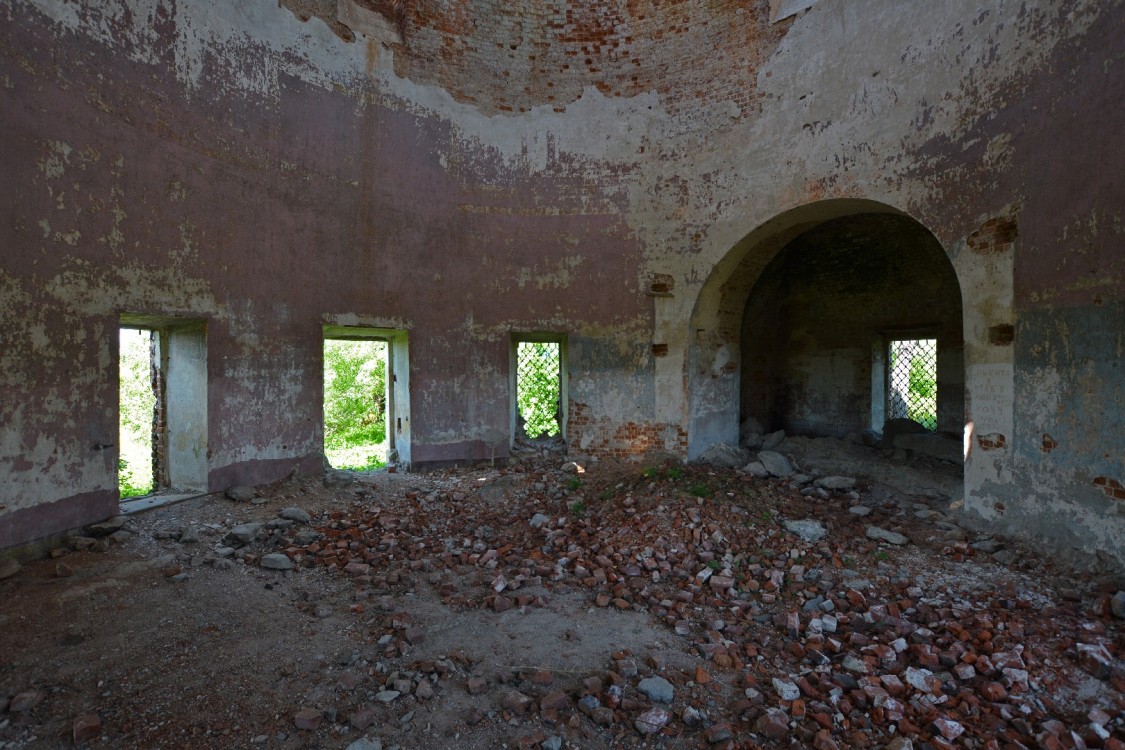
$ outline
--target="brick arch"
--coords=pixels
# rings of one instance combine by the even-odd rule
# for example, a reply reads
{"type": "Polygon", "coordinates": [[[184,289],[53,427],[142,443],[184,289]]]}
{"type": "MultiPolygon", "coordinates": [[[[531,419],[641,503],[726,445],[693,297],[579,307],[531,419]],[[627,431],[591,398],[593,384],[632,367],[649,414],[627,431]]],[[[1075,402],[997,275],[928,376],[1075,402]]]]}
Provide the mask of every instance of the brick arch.
{"type": "MultiPolygon", "coordinates": [[[[688,458],[699,456],[708,446],[718,443],[737,446],[739,438],[742,356],[741,336],[743,317],[750,294],[769,263],[790,243],[807,232],[834,220],[866,214],[898,215],[916,221],[902,210],[879,201],[847,198],[817,201],[792,208],[769,219],[749,232],[720,259],[699,291],[690,319],[685,378],[689,397],[688,458]]],[[[931,237],[929,229],[917,222],[931,237]]]]}

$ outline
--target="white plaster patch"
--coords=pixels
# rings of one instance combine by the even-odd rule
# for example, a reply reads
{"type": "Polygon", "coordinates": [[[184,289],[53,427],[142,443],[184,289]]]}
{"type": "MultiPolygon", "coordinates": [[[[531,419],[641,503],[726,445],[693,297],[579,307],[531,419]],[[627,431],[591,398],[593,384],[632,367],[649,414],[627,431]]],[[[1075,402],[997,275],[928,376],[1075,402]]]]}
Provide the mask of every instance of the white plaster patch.
{"type": "Polygon", "coordinates": [[[1021,414],[1035,425],[1037,431],[1049,432],[1056,428],[1061,409],[1061,398],[1063,394],[1064,386],[1060,373],[1056,369],[1037,368],[1024,371],[1028,388],[1021,401],[1021,414]]]}
{"type": "Polygon", "coordinates": [[[538,290],[564,288],[570,286],[571,274],[583,263],[583,256],[567,256],[559,259],[552,264],[556,267],[547,271],[537,268],[520,267],[517,280],[518,287],[522,289],[531,284],[538,290]]]}
{"type": "Polygon", "coordinates": [[[69,156],[73,148],[65,143],[58,141],[49,141],[47,145],[48,155],[37,162],[38,169],[49,179],[59,179],[65,172],[65,167],[69,162],[69,156]]]}
{"type": "Polygon", "coordinates": [[[5,488],[2,505],[5,513],[36,506],[45,498],[65,497],[81,487],[84,492],[115,488],[116,477],[105,469],[105,463],[100,455],[81,461],[75,459],[63,460],[63,456],[72,456],[76,453],[75,446],[60,447],[54,438],[25,423],[22,407],[7,415],[5,429],[0,432],[0,482],[5,488]],[[35,471],[15,470],[16,462],[33,464],[35,471]],[[23,442],[23,438],[33,436],[34,443],[23,442]]]}
{"type": "Polygon", "coordinates": [[[1004,435],[1008,443],[1012,442],[1014,401],[1014,366],[1010,363],[970,365],[967,369],[967,387],[970,402],[969,417],[973,422],[977,436],[995,433],[1004,435]]]}
{"type": "Polygon", "coordinates": [[[72,0],[31,0],[27,2],[61,26],[73,32],[80,32],[108,45],[115,45],[125,49],[132,60],[149,63],[157,63],[160,53],[156,24],[165,0],[118,0],[100,3],[96,8],[90,8],[89,4],[72,0]]]}

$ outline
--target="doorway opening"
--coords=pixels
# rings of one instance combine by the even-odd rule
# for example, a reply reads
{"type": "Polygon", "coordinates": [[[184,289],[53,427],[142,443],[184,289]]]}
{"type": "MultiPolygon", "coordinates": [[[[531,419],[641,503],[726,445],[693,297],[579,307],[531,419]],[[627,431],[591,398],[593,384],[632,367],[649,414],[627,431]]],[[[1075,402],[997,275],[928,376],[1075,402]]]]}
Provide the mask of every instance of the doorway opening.
{"type": "Polygon", "coordinates": [[[357,337],[349,339],[325,338],[324,343],[324,454],[333,468],[361,471],[386,467],[391,433],[388,404],[389,346],[385,339],[357,337]]]}
{"type": "Polygon", "coordinates": [[[202,321],[146,315],[122,315],[118,331],[119,363],[119,419],[118,486],[121,500],[170,491],[190,493],[208,491],[207,424],[207,376],[205,326],[202,321]]]}
{"type": "Polygon", "coordinates": [[[567,402],[566,392],[565,347],[565,338],[556,334],[544,334],[532,335],[522,334],[513,338],[511,351],[512,393],[512,440],[546,440],[565,437],[567,402]]]}
{"type": "Polygon", "coordinates": [[[121,327],[119,332],[119,450],[117,463],[119,496],[123,499],[151,494],[156,485],[157,465],[163,451],[157,426],[163,423],[163,392],[159,362],[159,338],[153,329],[121,327]]]}
{"type": "Polygon", "coordinates": [[[400,467],[409,468],[411,459],[408,334],[405,330],[325,324],[323,328],[323,409],[324,453],[330,465],[337,469],[366,470],[400,467]]]}
{"type": "Polygon", "coordinates": [[[938,393],[937,370],[938,352],[937,339],[894,339],[888,343],[887,366],[886,412],[888,419],[909,419],[932,431],[937,430],[937,415],[938,393]]]}

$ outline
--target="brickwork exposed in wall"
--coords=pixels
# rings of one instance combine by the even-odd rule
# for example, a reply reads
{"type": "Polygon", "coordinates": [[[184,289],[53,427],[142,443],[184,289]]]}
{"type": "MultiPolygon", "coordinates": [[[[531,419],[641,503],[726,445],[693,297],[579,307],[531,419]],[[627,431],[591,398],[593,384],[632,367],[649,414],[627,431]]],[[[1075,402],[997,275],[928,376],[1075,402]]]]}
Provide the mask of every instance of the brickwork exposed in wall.
{"type": "Polygon", "coordinates": [[[1094,478],[1093,484],[1102,490],[1106,496],[1119,500],[1125,500],[1125,486],[1119,481],[1115,479],[1102,476],[1094,478]]]}
{"type": "Polygon", "coordinates": [[[978,229],[970,234],[967,239],[967,243],[973,252],[984,254],[1002,252],[1010,247],[1018,236],[1018,226],[1014,218],[1004,217],[995,217],[987,221],[978,229]]]}
{"type": "Polygon", "coordinates": [[[688,435],[681,427],[672,425],[618,421],[597,417],[587,405],[571,401],[568,422],[568,441],[571,446],[584,446],[579,452],[600,457],[624,459],[642,456],[653,451],[686,452],[688,435]]]}
{"type": "MultiPolygon", "coordinates": [[[[768,0],[437,0],[408,0],[401,9],[404,43],[394,46],[396,74],[416,82],[438,85],[460,101],[472,103],[487,113],[528,111],[535,106],[549,106],[560,112],[592,86],[608,97],[630,97],[654,90],[671,113],[689,112],[703,104],[734,106],[743,114],[755,109],[756,97],[756,71],[784,34],[785,24],[769,24],[768,0]]],[[[347,38],[325,0],[284,0],[300,17],[320,16],[347,38]]],[[[388,16],[395,15],[391,0],[361,0],[361,4],[388,16]]]]}

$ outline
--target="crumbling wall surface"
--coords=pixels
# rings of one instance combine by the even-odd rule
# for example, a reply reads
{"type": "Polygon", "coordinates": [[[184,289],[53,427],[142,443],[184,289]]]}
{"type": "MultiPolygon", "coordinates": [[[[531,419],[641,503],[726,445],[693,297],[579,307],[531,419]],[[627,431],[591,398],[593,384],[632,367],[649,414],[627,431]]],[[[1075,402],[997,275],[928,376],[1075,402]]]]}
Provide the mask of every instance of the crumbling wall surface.
{"type": "Polygon", "coordinates": [[[976,430],[965,472],[968,512],[1087,551],[1102,549],[1122,559],[1120,392],[1114,382],[1122,288],[1121,219],[1125,150],[1105,147],[1105,136],[1125,126],[1121,0],[1006,0],[985,4],[820,1],[784,22],[769,24],[767,2],[386,3],[254,0],[219,4],[195,0],[13,0],[0,6],[0,219],[0,307],[5,331],[0,523],[34,510],[46,530],[107,511],[114,500],[115,329],[121,311],[198,318],[207,324],[210,487],[270,479],[315,464],[321,441],[321,326],[346,322],[409,331],[412,457],[420,465],[506,457],[510,422],[507,361],[512,332],[557,331],[571,341],[571,435],[579,446],[620,456],[659,446],[696,455],[712,443],[737,441],[745,303],[762,270],[789,241],[824,222],[866,212],[907,215],[934,234],[955,268],[963,300],[967,418],[976,430]],[[1056,397],[1058,422],[1028,418],[1024,404],[1056,397]]]}
{"type": "MultiPolygon", "coordinates": [[[[1079,5],[1058,14],[1058,21],[1076,21],[1083,32],[1054,49],[1050,65],[1030,69],[1019,80],[1019,91],[980,124],[968,155],[985,166],[973,179],[941,187],[941,199],[971,202],[980,212],[966,219],[966,234],[957,263],[963,279],[975,286],[966,318],[967,360],[970,436],[966,475],[966,508],[980,522],[1053,542],[1061,553],[1125,560],[1125,508],[1118,490],[1125,467],[1125,395],[1120,364],[1125,340],[1125,225],[1121,205],[1125,190],[1125,153],[1106,146],[1104,135],[1125,128],[1125,114],[1119,104],[1125,92],[1125,52],[1120,43],[1120,30],[1125,24],[1125,5],[1109,2],[1092,14],[1090,6],[1079,5]]],[[[949,157],[931,155],[934,165],[949,157]]]]}
{"type": "MultiPolygon", "coordinates": [[[[0,186],[0,314],[4,328],[0,502],[0,548],[116,513],[117,331],[121,313],[201,320],[206,328],[209,488],[213,490],[320,469],[322,325],[346,322],[409,331],[414,459],[421,465],[507,457],[509,447],[508,345],[511,331],[556,331],[603,341],[643,336],[652,315],[639,282],[640,247],[621,215],[632,162],[605,158],[617,146],[589,138],[603,117],[608,131],[633,127],[619,106],[594,94],[587,113],[534,128],[477,113],[440,92],[394,77],[390,56],[377,45],[344,41],[316,19],[305,23],[270,0],[231,4],[119,0],[84,4],[22,0],[0,6],[0,186]]],[[[584,432],[596,440],[630,418],[650,430],[652,408],[621,397],[605,402],[622,413],[600,415],[584,432]]],[[[599,369],[597,378],[637,383],[631,370],[599,369]]],[[[579,393],[598,390],[578,370],[572,382],[579,393]]]]}
{"type": "Polygon", "coordinates": [[[688,151],[686,135],[663,174],[686,181],[688,189],[637,231],[657,269],[678,280],[675,310],[659,316],[655,338],[675,341],[668,358],[682,356],[690,454],[696,455],[712,443],[736,441],[741,361],[736,344],[746,297],[769,260],[797,234],[846,213],[880,210],[905,213],[935,234],[955,268],[963,299],[965,418],[972,435],[966,466],[966,514],[1081,554],[1099,551],[1125,561],[1122,505],[1108,501],[1122,470],[1119,376],[1114,380],[1119,340],[1079,321],[1104,322],[1114,332],[1123,326],[1112,318],[1121,298],[1122,150],[1106,147],[1105,134],[1120,130],[1125,89],[1119,33],[1125,19],[1125,3],[1000,2],[970,13],[957,4],[819,3],[793,20],[781,45],[757,72],[763,108],[757,117],[711,133],[707,147],[688,151]],[[1067,455],[1041,448],[1060,438],[1029,407],[1051,392],[1058,396],[1059,432],[1071,421],[1095,427],[1067,455]],[[690,319],[689,329],[677,335],[671,326],[690,319]],[[1072,322],[1059,332],[1054,320],[1072,322]]]}

